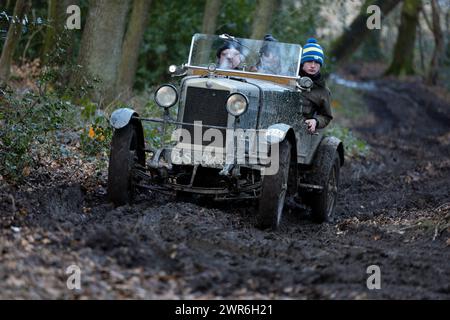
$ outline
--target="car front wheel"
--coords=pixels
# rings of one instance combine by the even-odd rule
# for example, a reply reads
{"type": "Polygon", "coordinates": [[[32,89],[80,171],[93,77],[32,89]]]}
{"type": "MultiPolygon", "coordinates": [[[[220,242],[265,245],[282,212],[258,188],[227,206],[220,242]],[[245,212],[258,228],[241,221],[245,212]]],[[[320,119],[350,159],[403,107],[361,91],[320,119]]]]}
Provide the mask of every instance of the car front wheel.
{"type": "Polygon", "coordinates": [[[139,132],[136,125],[133,123],[129,123],[128,125],[120,129],[115,130],[112,139],[108,173],[108,197],[116,206],[123,205],[131,202],[134,196],[135,188],[135,178],[134,171],[138,164],[144,165],[145,161],[144,150],[139,138],[139,132]]]}
{"type": "Polygon", "coordinates": [[[279,168],[276,174],[272,175],[265,175],[262,182],[261,193],[259,200],[259,205],[257,219],[257,225],[261,228],[269,228],[276,229],[280,224],[286,196],[288,189],[288,179],[291,154],[291,145],[289,141],[285,140],[279,144],[279,168]]]}

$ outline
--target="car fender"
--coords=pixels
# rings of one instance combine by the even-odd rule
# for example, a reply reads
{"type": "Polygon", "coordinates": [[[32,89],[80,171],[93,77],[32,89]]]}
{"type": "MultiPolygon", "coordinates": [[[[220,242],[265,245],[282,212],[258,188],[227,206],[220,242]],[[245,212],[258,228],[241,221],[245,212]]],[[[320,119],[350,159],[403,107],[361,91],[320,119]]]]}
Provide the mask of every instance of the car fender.
{"type": "Polygon", "coordinates": [[[271,144],[280,143],[286,139],[290,139],[289,140],[293,149],[293,159],[296,159],[297,155],[297,140],[294,129],[291,126],[281,123],[270,125],[266,132],[266,140],[269,145],[271,144]]]}
{"type": "Polygon", "coordinates": [[[115,110],[111,115],[110,120],[110,124],[116,129],[120,129],[126,126],[130,121],[133,116],[138,116],[137,112],[129,108],[122,108],[115,110]]]}
{"type": "Polygon", "coordinates": [[[343,144],[338,138],[330,136],[325,136],[322,140],[316,150],[312,164],[311,169],[305,174],[303,182],[305,183],[319,186],[324,187],[327,178],[327,174],[332,167],[334,158],[337,152],[340,162],[341,167],[344,161],[343,144]]]}
{"type": "Polygon", "coordinates": [[[266,134],[267,142],[271,144],[278,143],[284,140],[288,134],[289,130],[293,130],[291,126],[287,125],[288,124],[278,123],[280,124],[275,124],[268,127],[266,134]]]}
{"type": "Polygon", "coordinates": [[[318,149],[327,150],[331,150],[328,152],[336,152],[337,150],[340,159],[340,163],[342,167],[344,163],[344,148],[343,144],[341,140],[333,136],[326,136],[321,141],[318,149]]]}
{"type": "MultiPolygon", "coordinates": [[[[267,130],[266,135],[267,143],[272,144],[279,143],[287,139],[290,143],[292,148],[291,155],[291,163],[296,162],[297,156],[297,143],[295,134],[294,130],[291,126],[282,123],[278,123],[270,126],[267,130]]],[[[289,194],[295,194],[297,187],[297,176],[298,178],[297,166],[290,166],[289,173],[288,190],[289,194]]]]}

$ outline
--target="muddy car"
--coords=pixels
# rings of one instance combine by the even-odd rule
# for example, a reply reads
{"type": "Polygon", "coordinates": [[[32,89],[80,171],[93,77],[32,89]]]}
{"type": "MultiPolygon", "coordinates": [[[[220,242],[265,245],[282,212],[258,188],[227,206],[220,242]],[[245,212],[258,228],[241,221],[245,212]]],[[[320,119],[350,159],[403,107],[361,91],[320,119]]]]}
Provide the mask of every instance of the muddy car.
{"type": "Polygon", "coordinates": [[[280,224],[284,205],[288,197],[311,208],[312,218],[318,222],[332,221],[338,192],[340,166],[344,163],[343,144],[338,138],[324,135],[320,129],[311,135],[307,129],[304,114],[310,112],[301,93],[310,90],[312,83],[311,79],[298,76],[302,46],[272,41],[271,46],[275,46],[280,59],[277,68],[262,68],[261,51],[267,43],[260,40],[237,38],[227,35],[215,35],[195,34],[192,39],[188,62],[181,66],[170,66],[169,71],[179,82],[160,86],[155,93],[155,102],[165,111],[162,118],[144,118],[131,108],[121,108],[112,113],[110,121],[114,129],[109,162],[108,193],[110,199],[116,206],[131,202],[139,189],[149,189],[155,192],[174,192],[178,195],[200,195],[218,200],[252,199],[257,206],[257,226],[277,228],[280,224]],[[144,136],[144,128],[149,123],[159,124],[162,136],[171,134],[170,142],[162,138],[162,146],[156,147],[149,144],[144,136]],[[239,64],[235,66],[220,64],[220,51],[232,47],[239,51],[239,64]]]}

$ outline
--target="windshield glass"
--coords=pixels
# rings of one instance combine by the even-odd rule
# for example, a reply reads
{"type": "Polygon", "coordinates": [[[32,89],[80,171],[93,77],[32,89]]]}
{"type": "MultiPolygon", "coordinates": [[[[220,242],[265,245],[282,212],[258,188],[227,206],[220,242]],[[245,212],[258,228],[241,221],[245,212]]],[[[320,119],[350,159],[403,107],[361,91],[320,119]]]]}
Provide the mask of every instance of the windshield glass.
{"type": "Polygon", "coordinates": [[[273,41],[255,40],[250,39],[236,38],[226,35],[216,35],[194,34],[192,41],[188,65],[194,67],[206,68],[212,63],[216,64],[218,70],[230,70],[252,72],[264,74],[293,77],[297,77],[300,64],[301,46],[296,44],[290,44],[273,41]]]}

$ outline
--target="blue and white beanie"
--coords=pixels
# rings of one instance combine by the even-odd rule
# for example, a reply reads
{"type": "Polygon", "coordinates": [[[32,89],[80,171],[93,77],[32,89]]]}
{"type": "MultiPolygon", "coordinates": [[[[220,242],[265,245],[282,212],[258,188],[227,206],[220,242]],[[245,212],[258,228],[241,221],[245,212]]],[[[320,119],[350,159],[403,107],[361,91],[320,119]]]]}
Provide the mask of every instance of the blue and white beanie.
{"type": "Polygon", "coordinates": [[[322,66],[324,62],[324,55],[322,47],[318,44],[316,39],[314,38],[309,38],[306,43],[303,47],[301,59],[302,66],[304,62],[311,61],[315,61],[321,65],[322,66]]]}

